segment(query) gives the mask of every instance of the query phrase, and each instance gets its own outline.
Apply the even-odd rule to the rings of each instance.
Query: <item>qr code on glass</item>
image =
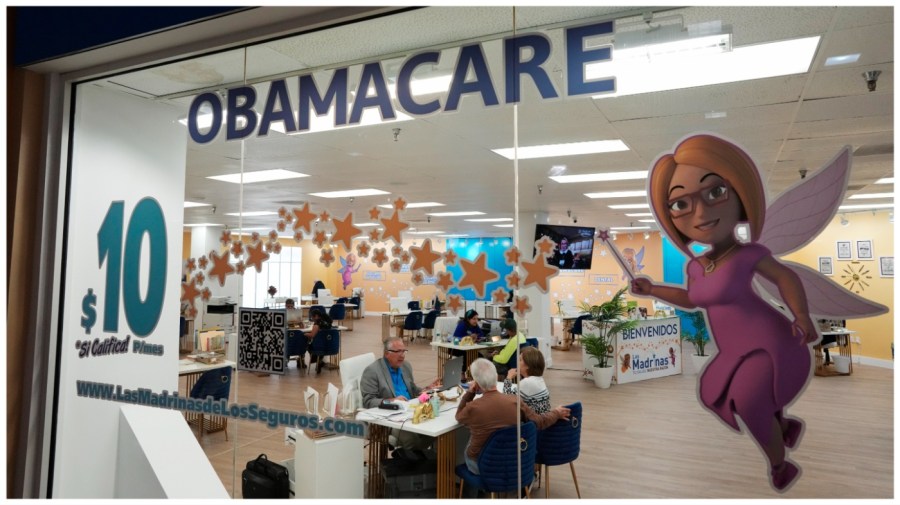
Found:
[[[237,366],[239,370],[284,374],[286,361],[286,314],[284,310],[259,309],[241,308],[238,341]]]

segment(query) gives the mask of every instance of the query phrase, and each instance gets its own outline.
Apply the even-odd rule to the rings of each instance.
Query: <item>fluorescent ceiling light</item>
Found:
[[[648,223],[654,223],[657,222],[653,219],[640,219],[639,222]]]
[[[444,206],[446,205],[441,203],[435,202],[420,202],[416,203],[407,203],[406,209],[413,208],[435,207],[438,206]],[[394,208],[393,204],[381,204],[383,205],[378,205],[378,207],[391,209]]]
[[[859,60],[860,54],[858,53],[854,54],[850,54],[837,56],[831,56],[826,59],[825,66],[833,66],[854,63]]]
[[[513,221],[513,218],[478,218],[476,219],[466,219],[463,221],[472,222],[498,222]]]
[[[616,79],[616,92],[592,96],[598,99],[759,79],[786,75],[807,73],[819,43],[820,36],[797,39],[738,47],[729,52],[714,54],[697,54],[686,52],[662,55],[650,61],[643,59],[625,59],[617,57],[618,52],[613,52],[613,59],[607,62],[588,64],[585,71],[586,80],[594,80],[612,77]]]
[[[643,230],[648,230],[652,229],[648,226],[630,226],[626,227],[611,227],[610,230],[622,231]]]
[[[326,114],[321,116],[314,114],[310,114],[309,121],[309,128],[306,130],[287,133],[282,121],[270,123],[270,130],[277,131],[283,134],[294,135],[301,135],[311,133],[348,129],[358,127],[409,121],[415,118],[395,109],[395,119],[383,119],[378,108],[368,108],[364,109],[358,123],[335,126],[335,120],[334,107],[331,107]],[[348,104],[347,110],[349,111],[352,107]]]
[[[310,195],[325,198],[338,198],[368,196],[372,196],[390,194],[389,192],[375,189],[361,189],[357,190],[349,190],[314,193],[310,193]]]
[[[630,217],[651,217],[654,215],[651,213],[626,213],[625,216]]]
[[[206,206],[210,206],[211,204],[195,202],[185,201],[184,204],[184,208],[190,208]]]
[[[239,184],[243,182],[245,184],[306,177],[310,175],[297,172],[281,169],[268,170],[230,174],[215,176],[210,176],[206,178],[217,180],[224,182]]]
[[[606,140],[544,145],[531,146],[518,148],[518,159],[530,159],[550,157],[602,153],[624,151],[630,150],[621,140],[615,140]],[[492,151],[512,161],[515,156],[515,148],[502,148],[500,149],[493,149]]]
[[[612,209],[649,209],[650,207],[648,203],[641,204],[625,204],[609,205],[608,207]]]
[[[633,47],[622,47],[620,41],[626,38],[631,39],[638,43],[644,39],[660,34],[664,37],[668,35],[688,34],[681,26],[673,25],[657,27],[653,32],[641,30],[617,33],[612,59],[653,61],[657,58],[683,54],[702,55],[718,54],[732,50],[731,33],[719,33],[667,41],[656,38],[661,42],[641,45]]]
[[[224,215],[231,216],[255,217],[274,215],[278,212],[268,211],[249,211],[251,212],[235,213],[227,213]]]
[[[615,172],[586,174],[557,176],[548,177],[559,183],[602,182],[607,181],[634,180],[647,179],[649,171],[645,170],[643,171]]]
[[[187,227],[223,227],[225,226],[221,224],[209,223],[202,223],[188,224],[186,223],[182,226]]]
[[[852,195],[847,199],[869,199],[888,198],[892,198],[894,197],[893,193],[871,193],[869,194],[856,194]]]
[[[888,178],[883,178],[876,181],[875,184],[893,184],[894,182],[894,178],[892,177],[886,177]]]
[[[446,232],[442,231],[415,231],[413,232],[409,232],[410,234],[415,235],[424,235],[439,234],[443,234]]]
[[[553,166],[552,166],[549,172],[549,177],[557,177],[561,175],[566,171],[567,167],[566,165],[555,165]]]
[[[894,203],[884,203],[886,204],[849,205],[843,205],[839,206],[838,210],[860,210],[879,209],[894,208]]]
[[[458,212],[452,212],[432,213],[428,213],[427,215],[439,217],[454,217],[461,216],[480,215],[484,215],[484,212],[475,211],[462,211]]]
[[[268,231],[272,229],[271,227],[243,227],[238,229],[245,231]]]
[[[704,114],[705,119],[714,119],[723,118],[727,117],[727,112],[721,111],[711,111],[713,112],[708,112]]]
[[[370,222],[365,222],[367,223],[357,223],[353,226],[360,227],[374,227],[379,226],[379,224]]]
[[[466,234],[443,234],[445,235],[440,235],[441,237],[448,238],[454,238],[467,237],[470,235]]]
[[[495,224],[494,227],[505,228],[511,228],[515,225],[511,224]]]
[[[609,198],[632,197],[637,197],[646,196],[647,193],[646,190],[637,190],[633,191],[627,191],[605,192],[585,193],[585,196],[596,199]]]

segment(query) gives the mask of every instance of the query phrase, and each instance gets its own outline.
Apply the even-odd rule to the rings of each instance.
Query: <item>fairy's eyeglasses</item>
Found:
[[[679,218],[690,214],[694,212],[699,197],[708,207],[717,206],[727,201],[732,190],[731,186],[726,181],[717,181],[712,184],[705,186],[694,192],[681,195],[675,198],[670,199],[667,203],[667,207],[672,218]]]

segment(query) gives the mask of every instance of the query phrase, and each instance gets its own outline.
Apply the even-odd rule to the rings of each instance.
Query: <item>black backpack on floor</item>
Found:
[[[242,496],[249,499],[258,498],[267,498],[284,499],[289,498],[289,473],[285,466],[269,461],[264,453],[255,459],[248,462],[245,469],[242,473]]]

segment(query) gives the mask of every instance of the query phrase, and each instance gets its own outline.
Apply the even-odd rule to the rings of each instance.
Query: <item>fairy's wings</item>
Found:
[[[348,269],[347,266],[347,262],[345,257],[340,257],[339,255],[339,259],[341,263],[342,267],[342,268],[338,270],[338,273],[342,273],[346,270]]]
[[[802,179],[779,196],[766,210],[765,224],[758,242],[767,247],[775,256],[787,254],[804,246],[820,233],[831,221],[841,203],[849,178],[851,159],[849,145],[845,147],[821,169],[807,179]]]
[[[816,318],[841,319],[848,319],[873,316],[888,312],[887,306],[876,303],[859,296],[848,290],[809,267],[788,261],[781,262],[799,276],[805,290],[810,315]],[[759,275],[755,275],[754,286],[762,299],[775,301],[783,306],[786,306],[776,285]]]
[[[640,272],[643,269],[644,265],[642,264],[643,258],[645,252],[645,248],[646,247],[642,246],[639,252],[635,256],[635,267],[636,273]]]

